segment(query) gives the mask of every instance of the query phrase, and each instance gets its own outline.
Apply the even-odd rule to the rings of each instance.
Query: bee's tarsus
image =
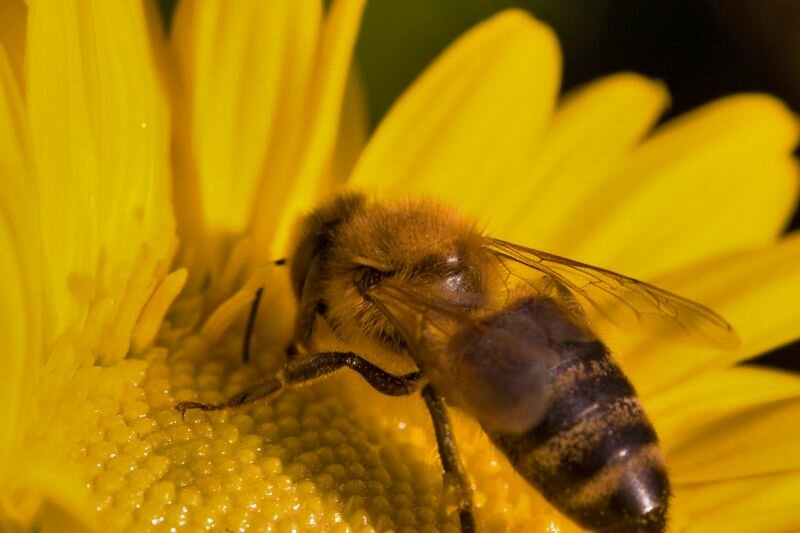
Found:
[[[191,401],[183,401],[176,404],[175,409],[181,413],[182,419],[184,419],[186,411],[192,409],[197,409],[203,411],[210,411],[223,409],[226,406],[223,404],[211,404],[199,402]]]

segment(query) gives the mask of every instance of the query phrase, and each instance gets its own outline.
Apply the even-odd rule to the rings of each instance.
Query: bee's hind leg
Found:
[[[471,486],[458,454],[454,436],[443,399],[429,383],[423,389],[421,393],[432,419],[440,457],[444,473],[445,489],[449,481],[453,482],[458,493],[459,518],[462,533],[474,533],[476,529],[472,508],[472,493]]]

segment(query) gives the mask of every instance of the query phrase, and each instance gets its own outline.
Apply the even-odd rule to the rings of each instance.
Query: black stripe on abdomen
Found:
[[[550,372],[551,395],[548,411],[541,423],[526,433],[489,433],[493,441],[508,457],[519,473],[560,509],[586,526],[596,529],[608,524],[625,525],[621,520],[632,512],[645,512],[650,497],[665,514],[669,486],[657,442],[657,436],[646,416],[631,384],[611,359],[605,347],[599,342],[565,345],[560,352],[567,357]],[[644,498],[644,502],[631,501],[630,483],[645,483],[648,493],[632,496]]]

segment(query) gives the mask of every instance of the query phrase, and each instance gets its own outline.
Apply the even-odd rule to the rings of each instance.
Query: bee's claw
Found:
[[[190,401],[183,401],[176,404],[175,409],[180,411],[182,419],[186,418],[185,417],[185,412],[190,409],[198,409],[203,411],[207,411],[220,410],[225,406],[222,404],[209,404],[200,402]]]

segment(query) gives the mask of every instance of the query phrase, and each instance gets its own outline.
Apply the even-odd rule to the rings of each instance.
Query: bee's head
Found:
[[[481,292],[481,273],[477,263],[482,254],[481,238],[473,223],[453,210],[434,202],[418,199],[383,203],[377,202],[365,205],[363,209],[339,228],[332,251],[329,267],[335,275],[349,278],[356,289],[363,293],[388,280],[411,289],[448,293]],[[450,300],[456,294],[442,294]]]
[[[301,303],[312,300],[333,329],[343,338],[368,337],[382,345],[397,348],[402,345],[402,338],[370,296],[376,288],[389,283],[404,290],[440,297],[454,304],[470,305],[476,294],[483,294],[481,236],[473,224],[453,211],[431,201],[413,200],[390,202],[368,202],[363,195],[348,194],[337,198],[313,212],[302,222],[298,245],[290,260],[292,284]]]
[[[346,223],[357,213],[362,210],[366,200],[364,196],[357,194],[347,194],[338,197],[317,209],[304,218],[301,222],[297,238],[297,245],[289,260],[291,283],[296,296],[301,300],[307,281],[312,269],[318,270],[329,254],[341,226]]]
[[[445,300],[450,304],[465,305],[475,304],[475,296],[483,294],[482,264],[480,260],[483,256],[481,236],[473,224],[454,211],[433,202],[421,200],[366,203],[349,219],[338,228],[332,240],[323,266],[328,320],[335,330],[370,336],[381,344],[395,349],[402,346],[403,342],[400,334],[386,317],[387,308],[380,309],[378,298],[386,302],[387,298],[406,304],[413,294]],[[395,290],[390,297],[378,290],[390,287]]]

